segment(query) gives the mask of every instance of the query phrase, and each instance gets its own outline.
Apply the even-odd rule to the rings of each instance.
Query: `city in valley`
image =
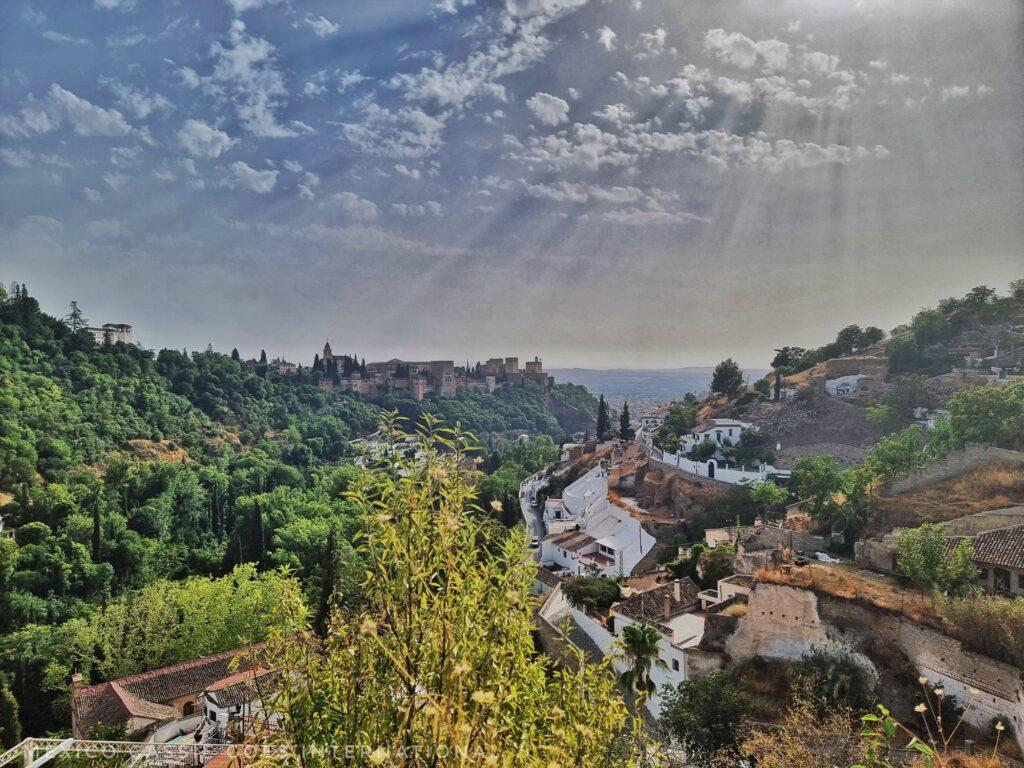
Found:
[[[7,4],[0,36],[0,765],[28,768],[1024,768],[1024,133],[1024,7],[1014,0],[700,3],[693,0],[174,0],[21,0]]]

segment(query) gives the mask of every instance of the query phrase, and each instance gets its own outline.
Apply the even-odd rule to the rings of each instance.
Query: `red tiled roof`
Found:
[[[235,657],[262,647],[257,644],[145,672],[108,682],[83,688],[72,693],[76,734],[86,734],[97,724],[118,725],[124,723],[130,716],[158,720],[176,716],[174,708],[164,706],[167,702],[186,696],[198,696],[210,685],[231,675],[230,666]]]
[[[986,565],[1017,569],[1024,569],[1024,524],[984,532],[974,536],[972,541],[975,555],[975,561]]]

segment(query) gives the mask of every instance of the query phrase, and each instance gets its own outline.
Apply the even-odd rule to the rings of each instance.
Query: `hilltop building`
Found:
[[[428,392],[451,398],[460,389],[473,389],[490,392],[505,384],[517,384],[532,382],[548,388],[553,383],[553,378],[544,373],[540,358],[527,362],[525,369],[519,369],[518,357],[493,358],[482,364],[458,366],[451,360],[409,361],[396,358],[385,361],[361,363],[353,357],[335,355],[328,341],[323,348],[323,356],[313,368],[321,372],[320,387],[330,391],[356,392],[371,398],[391,393],[420,401]]]
[[[108,323],[98,327],[86,327],[85,330],[90,331],[98,344],[121,342],[127,344],[135,344],[133,329],[132,325],[121,323]]]

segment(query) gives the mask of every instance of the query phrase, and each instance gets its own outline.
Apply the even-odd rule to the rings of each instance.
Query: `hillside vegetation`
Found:
[[[235,355],[162,349],[157,353],[121,343],[99,344],[74,318],[64,321],[45,315],[23,285],[0,291],[0,522],[6,535],[0,538],[0,692],[14,691],[26,736],[67,728],[66,693],[71,672],[82,672],[90,683],[260,639],[260,632],[218,631],[204,611],[180,610],[165,639],[192,638],[187,644],[135,653],[124,627],[147,625],[147,594],[175,595],[174,584],[187,583],[182,596],[265,585],[279,595],[291,591],[322,615],[333,601],[359,601],[363,565],[353,545],[363,526],[362,514],[346,496],[356,472],[350,439],[376,431],[385,403],[372,403],[353,395],[328,394],[303,375],[275,378],[262,365],[252,371]],[[513,429],[562,437],[566,433],[545,407],[545,394],[539,387],[511,387],[494,394],[460,392],[455,398],[400,404],[412,420],[431,412],[474,431],[490,449],[483,466],[482,503],[500,499],[512,511],[520,479],[554,458],[553,439],[514,445],[500,435]],[[270,613],[253,608],[248,619],[267,629]],[[581,393],[570,389],[565,396],[586,403]]]

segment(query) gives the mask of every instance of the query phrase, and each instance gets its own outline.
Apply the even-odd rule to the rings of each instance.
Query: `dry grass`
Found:
[[[182,448],[175,443],[167,440],[159,441],[137,439],[127,441],[128,450],[138,458],[144,461],[151,461],[164,463],[187,464],[195,463],[192,457]]]
[[[976,469],[954,478],[940,481],[918,490],[900,494],[889,494],[879,490],[872,494],[871,504],[870,533],[885,533],[896,527],[915,527],[925,522],[944,522],[975,513],[1024,504],[1024,473],[1019,469],[997,468]]]
[[[722,610],[720,615],[732,617],[743,617],[747,615],[748,607],[746,603],[735,603]]]
[[[944,627],[942,615],[930,596],[906,589],[895,580],[859,570],[855,567],[820,563],[792,569],[762,569],[757,574],[756,581],[798,587],[871,606],[895,614],[902,615],[914,621],[938,627]]]

